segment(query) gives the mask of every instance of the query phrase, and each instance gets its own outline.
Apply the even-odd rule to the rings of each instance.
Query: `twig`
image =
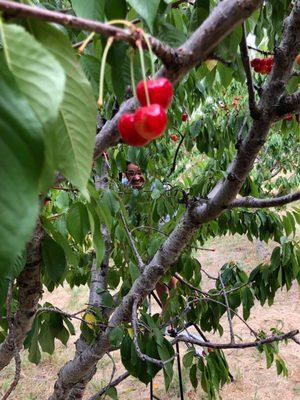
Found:
[[[249,45],[247,45],[248,49],[254,50],[266,56],[270,55],[274,55],[274,53],[273,52],[261,50],[257,48],[253,47]]]
[[[3,394],[2,400],[6,400],[15,389],[18,384],[20,378],[21,370],[21,360],[19,350],[16,345],[15,338],[14,325],[12,320],[11,309],[12,302],[13,296],[13,283],[11,280],[9,283],[7,296],[6,303],[6,310],[7,308],[6,315],[7,323],[13,339],[13,344],[14,346],[13,353],[15,361],[15,373],[14,378],[9,388],[4,395]]]
[[[148,230],[152,230],[157,232],[167,237],[169,236],[169,235],[159,229],[154,227],[148,226],[142,225],[144,226],[140,226],[133,228],[130,232],[130,233],[135,232],[133,231],[143,229]]]
[[[163,367],[168,363],[172,361],[176,356],[176,354],[170,358],[166,360],[159,360],[151,357],[143,353],[142,352],[139,346],[138,339],[138,328],[137,315],[137,311],[139,300],[138,296],[134,301],[133,303],[132,312],[132,324],[134,335],[133,340],[138,357],[143,361],[147,361],[151,363],[155,364],[161,367]]]
[[[45,312],[54,312],[62,315],[69,319],[76,319],[88,325],[91,325],[98,326],[102,329],[105,329],[110,326],[109,325],[101,323],[98,323],[88,322],[83,318],[76,316],[81,313],[86,312],[86,309],[84,309],[75,313],[71,314],[59,309],[60,308],[54,307],[42,307],[37,310],[37,314]]]
[[[221,272],[219,275],[219,279],[222,287],[222,291],[224,298],[225,301],[227,314],[230,331],[230,343],[233,344],[235,343],[235,340],[233,327],[231,315],[230,308],[227,295],[226,292],[225,286],[223,280]]]
[[[232,343],[213,343],[209,341],[202,341],[191,338],[184,337],[179,335],[172,341],[172,345],[180,341],[200,346],[213,348],[220,349],[241,349],[261,346],[262,345],[285,340],[290,339],[294,340],[294,336],[298,335],[300,330],[294,330],[287,333],[280,335],[272,335],[264,339],[258,340],[252,342]]]
[[[246,76],[247,82],[249,101],[249,106],[250,114],[253,119],[258,119],[258,118],[260,114],[255,100],[255,96],[252,76],[249,57],[247,48],[245,23],[243,23],[242,26],[243,31],[240,45],[240,49],[242,61],[244,68]]]
[[[300,340],[298,338],[294,337],[292,339],[296,344],[300,345]]]
[[[229,67],[232,65],[232,62],[224,59],[223,57],[217,54],[213,53],[210,55],[209,55],[208,59],[210,59],[218,61],[225,65]]]
[[[120,383],[130,376],[129,372],[126,371],[126,372],[121,375],[109,384],[103,388],[98,392],[96,394],[89,398],[89,400],[99,400],[100,397],[107,392],[110,388],[115,387]]]
[[[113,358],[110,353],[107,353],[107,355],[111,360],[113,364],[113,366],[110,379],[109,384],[107,386],[111,387],[112,382],[117,369],[115,362]],[[103,400],[106,398],[107,392],[105,392],[104,395]]]
[[[123,214],[121,210],[120,212],[121,218],[123,222],[124,226],[128,236],[132,250],[137,260],[139,269],[141,273],[143,270],[145,265],[135,245],[134,240],[130,231],[129,230],[127,223]]]
[[[185,138],[185,136],[183,135],[181,135],[181,139],[176,149],[174,157],[172,166],[169,173],[167,177],[170,177],[175,170],[176,168],[176,162],[179,151],[180,148]]]

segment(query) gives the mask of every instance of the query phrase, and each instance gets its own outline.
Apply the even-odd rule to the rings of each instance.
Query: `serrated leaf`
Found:
[[[127,1],[135,10],[146,22],[152,32],[153,27],[153,23],[157,13],[160,1],[161,0],[127,0]]]
[[[119,327],[116,327],[112,329],[109,335],[109,341],[110,345],[115,346],[113,347],[118,347],[121,345],[123,338],[124,334],[123,330]]]
[[[44,218],[43,221],[43,226],[49,235],[53,237],[53,238],[63,249],[66,257],[67,263],[75,267],[76,266],[78,265],[78,258],[76,254],[71,247],[68,241],[54,226],[51,222]]]
[[[4,46],[4,52],[8,66],[15,78],[21,92],[27,100],[42,125],[50,121],[54,121],[57,117],[59,106],[63,98],[64,87],[65,83],[65,74],[63,69],[59,63],[52,54],[48,51],[31,35],[21,26],[9,24],[2,24],[2,38]]]
[[[105,13],[108,20],[119,19],[123,19],[126,17],[127,9],[126,1],[124,0],[105,0]]]
[[[66,263],[65,254],[61,246],[56,243],[51,237],[47,236],[42,243],[42,259],[48,275],[51,280],[55,283],[59,282],[65,271]]]
[[[88,198],[89,196],[86,188],[92,165],[96,124],[96,104],[92,89],[84,73],[68,38],[64,33],[53,26],[37,21],[31,21],[31,27],[35,36],[55,57],[59,62],[65,71],[67,77],[66,82],[63,100],[60,106],[58,118],[52,133],[52,141],[53,151],[56,156],[57,167],[65,177],[83,193]]]
[[[68,230],[69,232],[78,243],[82,244],[90,228],[89,221],[88,213],[86,208],[83,203],[78,202],[73,204],[70,208],[68,212],[66,221]]]
[[[104,0],[71,0],[72,6],[77,16],[80,17],[95,20],[104,21],[105,17],[104,12],[104,7],[105,5]]]
[[[20,92],[2,57],[0,57],[0,172],[1,188],[0,195],[0,238],[0,275],[5,275],[11,265],[24,248],[34,229],[39,210],[38,193],[38,186],[44,159],[44,154],[42,127],[33,112],[31,108]]]

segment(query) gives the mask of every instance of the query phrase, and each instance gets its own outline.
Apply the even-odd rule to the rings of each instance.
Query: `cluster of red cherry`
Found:
[[[251,65],[253,68],[255,72],[263,74],[268,74],[271,72],[273,65],[273,61],[274,61],[273,57],[268,57],[266,58],[256,58],[251,61]]]
[[[145,145],[154,139],[162,135],[167,126],[167,116],[166,111],[172,101],[173,95],[173,87],[169,80],[165,78],[161,78],[154,80],[140,81],[136,87],[137,97],[141,105],[134,113],[126,113],[121,116],[118,123],[118,129],[124,142],[133,146],[141,146]],[[146,91],[146,87],[148,91],[148,97]]]

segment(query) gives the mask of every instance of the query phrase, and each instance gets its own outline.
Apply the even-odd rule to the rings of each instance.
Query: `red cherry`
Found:
[[[289,121],[293,119],[293,115],[292,114],[288,114],[283,117],[284,120],[288,120]]]
[[[164,109],[161,105],[157,104],[151,104],[153,105],[137,108],[134,119],[134,124],[135,128],[139,135],[146,139],[150,140],[155,138],[161,136],[166,128],[167,124],[167,117],[166,113]]]
[[[298,65],[300,65],[300,52],[296,57],[296,59],[295,60]]]
[[[135,146],[142,146],[148,143],[150,141],[149,140],[142,137],[138,134],[134,126],[134,114],[124,113],[121,117],[118,122],[118,129],[124,142],[130,145]]]
[[[178,141],[178,139],[177,135],[173,134],[170,136],[170,137],[172,141],[176,141],[174,142]]]
[[[51,201],[51,197],[48,197],[48,196],[44,198],[44,206],[47,206]]]
[[[184,111],[181,117],[181,119],[183,122],[187,121],[188,117],[188,114],[185,112]]]
[[[261,63],[261,59],[257,58],[256,58],[252,60],[251,61],[251,65],[255,70],[255,67],[259,67]]]
[[[173,87],[169,80],[165,78],[161,78],[154,80],[150,80],[146,81],[148,89],[150,101],[151,104],[157,104],[161,105],[165,110],[171,104],[173,96]],[[138,83],[136,88],[137,94],[138,99],[142,106],[146,106],[147,104],[146,96],[145,91],[144,82],[143,80]]]

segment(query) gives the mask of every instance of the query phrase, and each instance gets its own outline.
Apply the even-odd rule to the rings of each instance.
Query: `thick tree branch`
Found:
[[[282,117],[287,114],[295,113],[300,112],[300,91],[298,91],[288,96],[282,96],[282,97],[279,102],[276,106],[276,112],[279,117]]]
[[[140,38],[138,31],[133,32],[113,26],[109,24],[64,14],[64,13],[47,10],[42,8],[29,6],[24,4],[6,0],[0,0],[0,10],[4,11],[5,17],[26,18],[32,18],[56,23],[65,26],[76,29],[98,33],[106,37],[114,37],[115,40],[122,40],[135,47],[135,42],[138,36]],[[177,62],[179,56],[175,50],[171,48],[166,44],[153,37],[149,36],[149,40],[152,47],[152,51],[161,59],[164,64],[168,65]],[[142,40],[143,46],[146,47],[146,43]]]
[[[242,62],[245,70],[247,84],[249,100],[249,106],[250,114],[253,119],[257,119],[259,116],[259,111],[257,107],[255,99],[255,95],[252,76],[248,51],[246,40],[246,32],[245,23],[243,23],[242,27],[243,31],[242,38],[240,45],[240,49]]]
[[[18,302],[18,308],[13,318],[13,330],[10,330],[4,341],[0,347],[0,371],[9,364],[14,355],[16,348],[18,351],[22,348],[23,342],[32,325],[38,305],[38,301],[42,292],[40,277],[40,266],[41,260],[40,247],[44,232],[40,220],[38,220],[37,226],[33,237],[27,248],[27,260],[24,268],[17,280],[17,285],[19,289]]]
[[[172,342],[172,344],[179,342],[183,342],[201,346],[219,349],[242,349],[261,346],[262,345],[282,341],[288,339],[293,339],[298,333],[299,335],[299,330],[294,330],[287,333],[279,335],[272,335],[264,339],[258,340],[252,342],[230,343],[215,343],[197,340],[193,338],[188,338],[184,336],[177,336]]]
[[[258,199],[251,196],[244,197],[236,199],[227,207],[229,208],[239,207],[256,208],[260,208],[279,207],[298,200],[300,199],[300,191],[296,192],[288,195],[275,198],[262,199]]]
[[[13,283],[14,282],[10,281],[8,289],[8,291],[6,303],[6,307],[7,311],[6,313],[8,326],[10,333],[12,336],[14,344],[14,349],[13,353],[15,361],[15,373],[14,378],[10,386],[4,395],[3,394],[2,400],[4,400],[8,399],[10,395],[15,389],[18,384],[20,378],[21,372],[21,361],[19,349],[17,347],[15,342],[14,329],[13,321],[12,320],[11,309],[13,297]]]

